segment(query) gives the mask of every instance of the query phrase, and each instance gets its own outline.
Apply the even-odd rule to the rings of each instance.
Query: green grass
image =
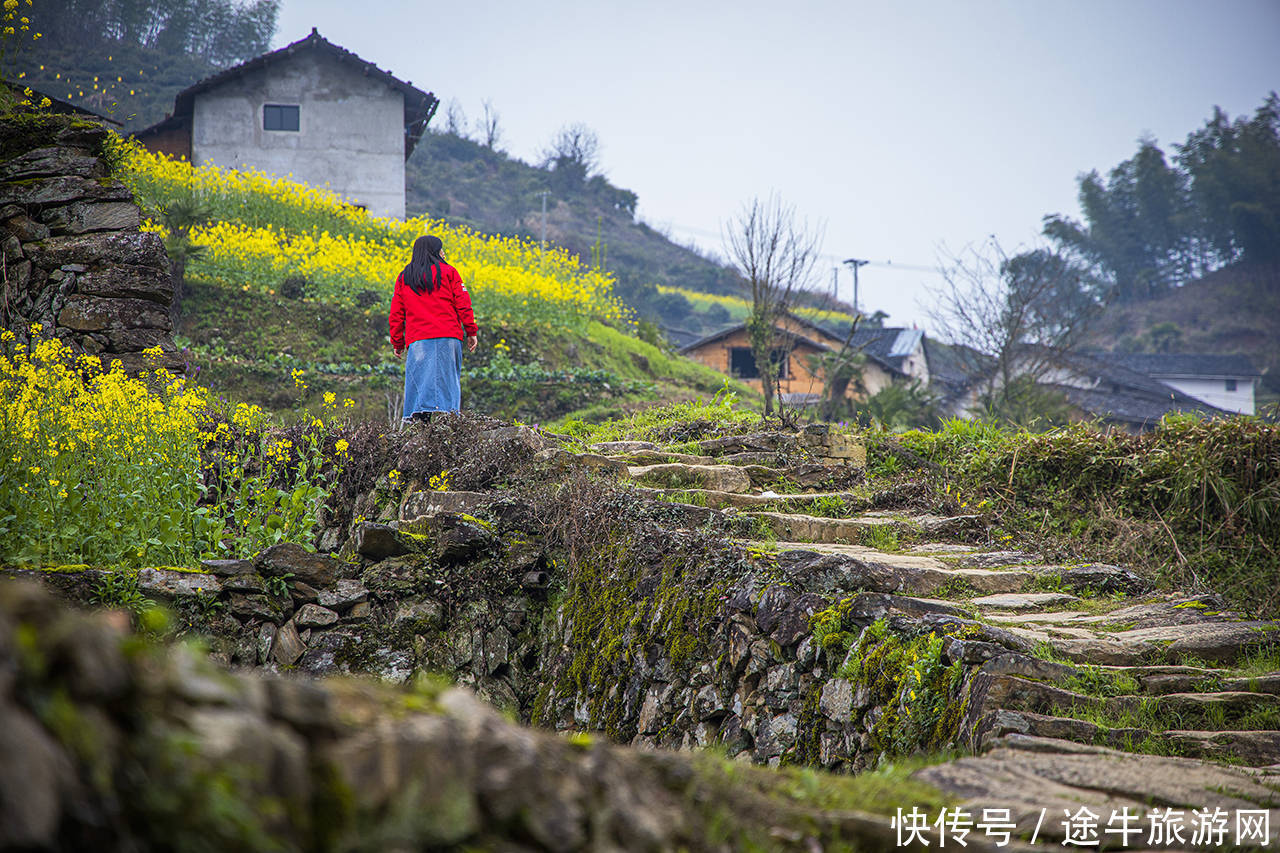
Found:
[[[588,423],[579,418],[567,418],[551,426],[555,430],[580,439],[584,443],[632,440],[666,442],[675,439],[686,442],[710,435],[722,433],[742,433],[759,426],[761,418],[757,412],[739,406],[736,392],[726,380],[712,398],[698,398],[687,402],[652,406],[617,419],[599,423]],[[674,447],[667,448],[675,452],[685,452]]]
[[[776,545],[777,537],[776,531],[768,518],[763,516],[758,516],[753,519],[749,535],[753,539],[765,543]]]
[[[1280,614],[1280,591],[1274,583],[1280,557],[1269,544],[1280,538],[1280,426],[1245,417],[1205,419],[1181,415],[1166,417],[1156,429],[1139,435],[1100,429],[1097,424],[1081,423],[1038,434],[968,421],[951,420],[936,431],[911,430],[900,437],[901,444],[917,456],[944,469],[949,483],[963,491],[972,505],[988,505],[1003,528],[1033,542],[1080,557],[1136,566],[1171,585],[1212,588],[1249,613]],[[873,456],[872,469],[895,467]]]
[[[222,397],[253,403],[278,414],[300,406],[316,413],[325,392],[355,401],[349,414],[361,420],[386,421],[388,401],[396,399],[402,385],[403,363],[395,359],[386,341],[387,325],[385,314],[235,290],[195,280],[190,282],[177,340],[199,371],[196,379]],[[478,353],[464,355],[463,406],[532,423],[562,418],[561,425],[627,417],[627,411],[650,409],[668,399],[712,398],[726,384],[724,376],[690,360],[666,354],[650,344],[596,321],[582,329],[504,328],[483,326]],[[495,344],[504,338],[517,372],[511,378],[487,377],[490,366],[497,366]],[[310,388],[301,401],[290,376],[293,369],[301,369]],[[734,383],[721,398],[749,390]],[[703,410],[691,404],[681,413],[692,416]],[[734,415],[747,421],[752,415],[744,410]],[[715,413],[719,407],[706,404],[705,414]],[[673,413],[668,422],[678,425],[680,413]]]
[[[1104,697],[1135,694],[1139,692],[1140,686],[1136,678],[1126,673],[1103,669],[1095,665],[1072,663],[1078,672],[1061,685],[1065,690],[1096,697]]]
[[[883,552],[896,552],[901,548],[899,532],[895,524],[877,524],[868,526],[863,529],[860,544]]]
[[[800,768],[785,768],[769,771],[726,761],[722,766],[742,782],[760,785],[763,791],[796,804],[823,811],[858,811],[892,815],[896,809],[914,806],[935,811],[955,801],[933,787],[913,779],[913,774],[926,767],[948,761],[955,757],[955,753],[937,753],[893,760],[871,771],[851,776],[831,774]],[[709,761],[711,757],[703,754],[696,760]]]
[[[823,495],[812,500],[806,508],[808,514],[819,517],[840,518],[848,517],[850,510],[844,498],[838,495]]]
[[[1276,673],[1280,673],[1280,642],[1258,647],[1250,651],[1229,672],[1229,677],[1253,677]]]

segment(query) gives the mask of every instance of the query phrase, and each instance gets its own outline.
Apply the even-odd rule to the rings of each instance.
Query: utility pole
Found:
[[[870,261],[853,258],[845,260],[843,263],[851,267],[853,274],[854,285],[853,296],[853,307],[855,316],[858,316],[858,270],[861,266],[866,265]]]
[[[540,268],[544,265],[543,260],[545,251],[546,237],[547,198],[550,192],[545,190],[538,193],[541,197],[542,207],[540,250]]]
[[[833,266],[833,276],[831,296],[833,302],[838,299],[838,266]]]

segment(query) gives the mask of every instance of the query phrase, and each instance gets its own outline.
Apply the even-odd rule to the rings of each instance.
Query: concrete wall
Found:
[[[902,362],[901,369],[909,376],[920,381],[922,385],[930,385],[930,375],[922,337],[920,342],[917,346]]]
[[[1236,391],[1226,391],[1226,380],[1222,378],[1194,378],[1156,377],[1161,381],[1197,399],[1222,409],[1247,415],[1255,415],[1254,379],[1241,377],[1236,378]]]
[[[326,186],[377,216],[403,218],[405,213],[404,146],[404,95],[330,57],[304,52],[235,78],[195,98],[192,134],[192,162],[234,168],[247,166],[321,187]],[[263,129],[264,104],[299,105],[299,131],[268,131]]]

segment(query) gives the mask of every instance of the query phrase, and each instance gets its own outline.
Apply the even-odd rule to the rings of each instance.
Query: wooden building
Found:
[[[776,324],[780,346],[775,358],[780,365],[779,387],[783,402],[792,405],[817,404],[823,391],[826,368],[844,347],[844,337],[793,314],[781,315]],[[896,381],[918,380],[928,385],[929,375],[922,331],[902,328],[862,328],[855,331],[850,347],[866,356],[861,378],[861,389],[851,384],[844,391],[845,395],[857,399],[876,393]],[[681,353],[709,367],[737,378],[758,389],[763,389],[744,322],[703,338],[681,349]]]

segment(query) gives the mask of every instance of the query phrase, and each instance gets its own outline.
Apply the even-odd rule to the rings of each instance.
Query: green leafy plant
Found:
[[[898,528],[893,524],[875,524],[864,527],[861,544],[882,551],[896,551],[900,548]]]
[[[155,606],[155,602],[144,595],[140,589],[136,572],[117,571],[119,572],[101,572],[92,584],[89,596],[91,602],[103,607],[124,609],[138,617],[151,608]]]
[[[811,503],[808,510],[811,515],[824,517],[841,518],[849,515],[849,509],[844,498],[839,495],[823,495],[814,499]]]
[[[264,582],[264,586],[268,594],[277,598],[283,598],[289,596],[289,581],[294,577],[293,573],[285,573],[283,574],[265,578]]]

